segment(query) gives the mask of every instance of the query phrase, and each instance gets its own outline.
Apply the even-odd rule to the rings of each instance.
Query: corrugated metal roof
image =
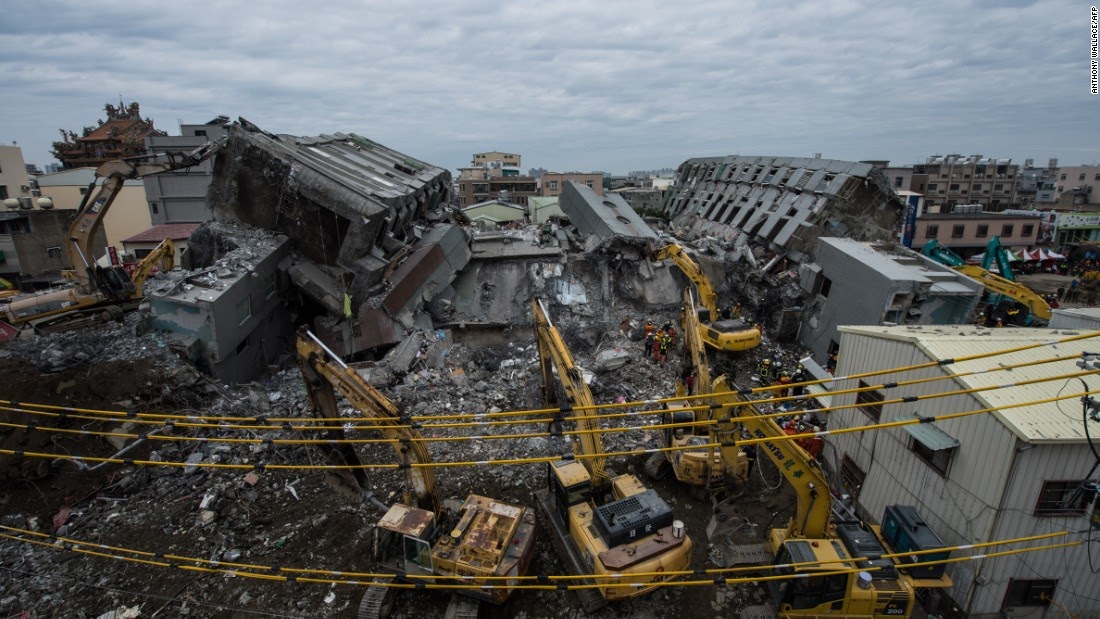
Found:
[[[903,429],[930,450],[937,451],[958,447],[959,441],[948,435],[932,423],[903,426]]]
[[[1011,365],[1066,356],[1080,357],[1082,352],[1100,352],[1100,331],[1091,331],[1021,328],[982,328],[971,326],[841,326],[840,331],[911,342],[927,354],[929,360],[950,359],[1000,351],[1043,342],[1054,342],[1077,335],[1093,334],[1090,338],[1038,347],[991,357],[945,365],[945,370],[952,373],[978,372],[999,366]],[[964,389],[1002,385],[1003,388],[977,392],[972,395],[988,407],[996,408],[1058,397],[1084,391],[1084,386],[1078,378],[1054,380],[1016,386],[1021,382],[1080,372],[1076,358],[1008,370],[960,376],[955,379]],[[998,410],[991,413],[1021,439],[1031,442],[1082,442],[1086,440],[1081,418],[1080,401],[1073,399]],[[1100,374],[1082,377],[1090,389],[1100,389]]]

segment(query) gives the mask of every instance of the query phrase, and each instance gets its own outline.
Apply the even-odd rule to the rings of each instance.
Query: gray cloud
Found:
[[[27,161],[44,164],[60,128],[78,130],[102,117],[103,103],[136,100],[161,129],[176,133],[176,121],[203,122],[219,114],[245,117],[272,132],[300,134],[353,131],[449,169],[468,164],[471,152],[496,148],[522,153],[525,167],[615,171],[676,165],[688,157],[737,153],[808,156],[815,152],[843,159],[884,158],[909,164],[930,153],[961,152],[1019,159],[1057,157],[1068,163],[1100,160],[1094,136],[1099,98],[1088,94],[1087,6],[1070,3],[938,2],[898,5],[850,0],[838,3],[688,2],[421,3],[417,5],[346,0],[320,4],[223,2],[156,5],[127,2],[8,3],[0,30],[0,80],[8,87],[0,123],[0,142],[19,141]]]

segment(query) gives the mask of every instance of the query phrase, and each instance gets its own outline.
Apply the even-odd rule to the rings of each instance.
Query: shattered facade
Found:
[[[863,241],[889,240],[897,234],[904,209],[883,173],[870,164],[827,159],[744,156],[692,158],[679,166],[675,186],[670,189],[663,209],[676,226],[696,235],[709,235],[742,244],[753,241],[797,261],[813,253],[815,239],[821,236],[844,236]]]
[[[840,342],[839,325],[923,324],[954,325],[967,323],[985,291],[982,284],[947,267],[905,249],[892,253],[884,248],[846,238],[818,238],[817,263],[801,265],[800,284],[812,297],[804,311],[804,324],[799,338],[821,360]]]

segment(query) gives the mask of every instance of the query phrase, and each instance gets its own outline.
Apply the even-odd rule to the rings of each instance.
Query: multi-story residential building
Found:
[[[1056,208],[1071,210],[1083,210],[1089,207],[1093,210],[1100,207],[1100,166],[1094,165],[1084,166],[1065,166],[1057,169],[1056,186]]]
[[[540,179],[540,196],[559,196],[568,181],[574,181],[587,186],[599,195],[604,195],[603,180],[603,173],[592,173],[570,172],[565,173],[553,172],[545,172]]]
[[[1006,214],[981,211],[977,205],[956,208],[953,213],[927,213],[917,218],[911,247],[918,249],[931,240],[936,240],[964,258],[983,252],[991,239],[997,235],[1002,246],[1024,248],[1037,244],[1042,223],[1038,214]]]
[[[459,168],[459,176],[457,184],[459,206],[465,207],[493,200],[501,200],[526,207],[528,197],[538,195],[538,180],[532,176],[521,176],[519,168],[522,157],[518,154],[493,151],[473,154],[471,167]]]
[[[926,163],[913,165],[913,175],[927,175],[925,193],[927,206],[931,212],[950,212],[956,204],[980,204],[992,211],[1000,211],[1016,203],[1016,182],[1019,165],[1011,163],[1011,159],[994,159],[976,155],[965,157],[954,153],[953,155],[928,157]]]
[[[32,200],[35,196],[32,190],[34,188],[27,173],[21,148],[17,146],[0,146],[0,202],[10,199],[20,200],[27,209],[31,207]]]
[[[212,211],[205,197],[212,179],[214,160],[210,158],[196,166],[147,176],[143,179],[152,225],[191,223],[200,223],[212,218]],[[229,125],[228,117],[220,116],[204,124],[181,124],[180,136],[152,135],[145,138],[145,147],[151,153],[188,152],[198,148],[210,141],[217,141],[226,135]]]
[[[493,167],[493,163],[498,163],[497,167],[501,169],[510,168],[514,168],[517,176],[521,161],[521,155],[512,153],[506,153],[498,151],[490,151],[492,152],[476,153],[472,155],[472,166]]]
[[[1019,171],[1017,179],[1017,199],[1020,204],[1021,208],[1044,208],[1053,206],[1057,198],[1056,183],[1058,176],[1058,159],[1049,159],[1047,168],[1037,168],[1033,166],[1033,160],[1027,159],[1023,168]]]

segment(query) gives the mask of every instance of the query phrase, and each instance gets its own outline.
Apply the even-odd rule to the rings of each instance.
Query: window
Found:
[[[882,403],[885,398],[881,391],[874,390],[857,392],[856,403],[859,408],[876,422],[880,421],[882,410]],[[863,389],[870,386],[860,379],[858,388]]]
[[[276,275],[273,273],[270,277],[267,283],[265,290],[266,298],[271,298],[276,292]]]
[[[995,184],[994,186],[994,190],[998,191],[1002,191],[1004,189],[1004,185],[1002,184]]]
[[[150,202],[151,207],[153,215],[154,214],[158,214],[159,212],[158,206],[156,202]]]
[[[1078,491],[1082,483],[1080,480],[1060,480],[1058,481],[1044,481],[1035,508],[1034,515],[1041,516],[1074,515],[1084,515],[1088,505],[1088,493]]]
[[[987,237],[988,233],[988,225],[984,224],[978,224],[977,229],[976,236],[979,238],[983,238]]]
[[[902,187],[903,177],[897,176],[899,177],[895,177],[895,182],[894,186],[898,188]]]
[[[932,468],[942,477],[946,477],[954,454],[957,450],[958,442],[938,428],[933,424],[919,424],[915,426],[905,426],[904,430],[911,434],[908,449]]]
[[[949,185],[949,190],[952,191],[958,191],[960,187],[961,186],[957,183],[953,183]]]
[[[928,183],[927,188],[929,191],[933,191],[937,189],[937,183]]]
[[[841,467],[841,479],[843,487],[848,494],[854,499],[858,498],[866,477],[866,473],[846,454],[842,456]]]
[[[1085,173],[1081,173],[1080,175],[1079,173],[1079,180],[1081,181],[1085,180]]]
[[[593,188],[594,186],[594,182],[590,180],[585,182],[587,183],[586,184],[589,188]]]
[[[1033,235],[1034,230],[1034,224],[1026,224],[1022,226],[1022,235],[1026,237]]]
[[[247,296],[236,304],[236,312],[239,324],[242,325],[251,317],[251,311],[250,296]]]
[[[208,135],[207,134],[206,130],[195,130],[194,134],[198,137],[205,137]]]
[[[9,195],[8,193],[7,186],[5,185],[0,185],[0,200],[3,200],[8,199]]]
[[[1062,186],[1058,186],[1056,191],[1060,193],[1064,191],[1064,187]]]
[[[954,225],[952,229],[952,238],[962,238],[965,233],[965,225]]]
[[[1003,224],[1001,236],[1004,237],[1009,237],[1013,236],[1014,232],[1014,225],[1010,224]]]
[[[934,239],[938,237],[938,225],[928,225],[926,229],[926,238],[930,239]]]
[[[52,247],[48,247],[46,251],[49,258],[61,258],[61,246],[54,246]]]
[[[1067,174],[1064,173],[1060,175],[1060,180],[1066,180],[1067,178]]]
[[[821,281],[821,285],[818,294],[819,294],[827,299],[831,290],[831,281],[828,277],[822,276]]]
[[[557,190],[558,188],[558,181],[556,180],[550,180],[549,185],[551,190]]]
[[[1094,177],[1094,180],[1100,180],[1100,174],[1096,174]]]
[[[1057,580],[1049,579],[1020,579],[1010,578],[1006,591],[1003,607],[1037,606],[1048,606],[1054,595],[1057,585]]]

